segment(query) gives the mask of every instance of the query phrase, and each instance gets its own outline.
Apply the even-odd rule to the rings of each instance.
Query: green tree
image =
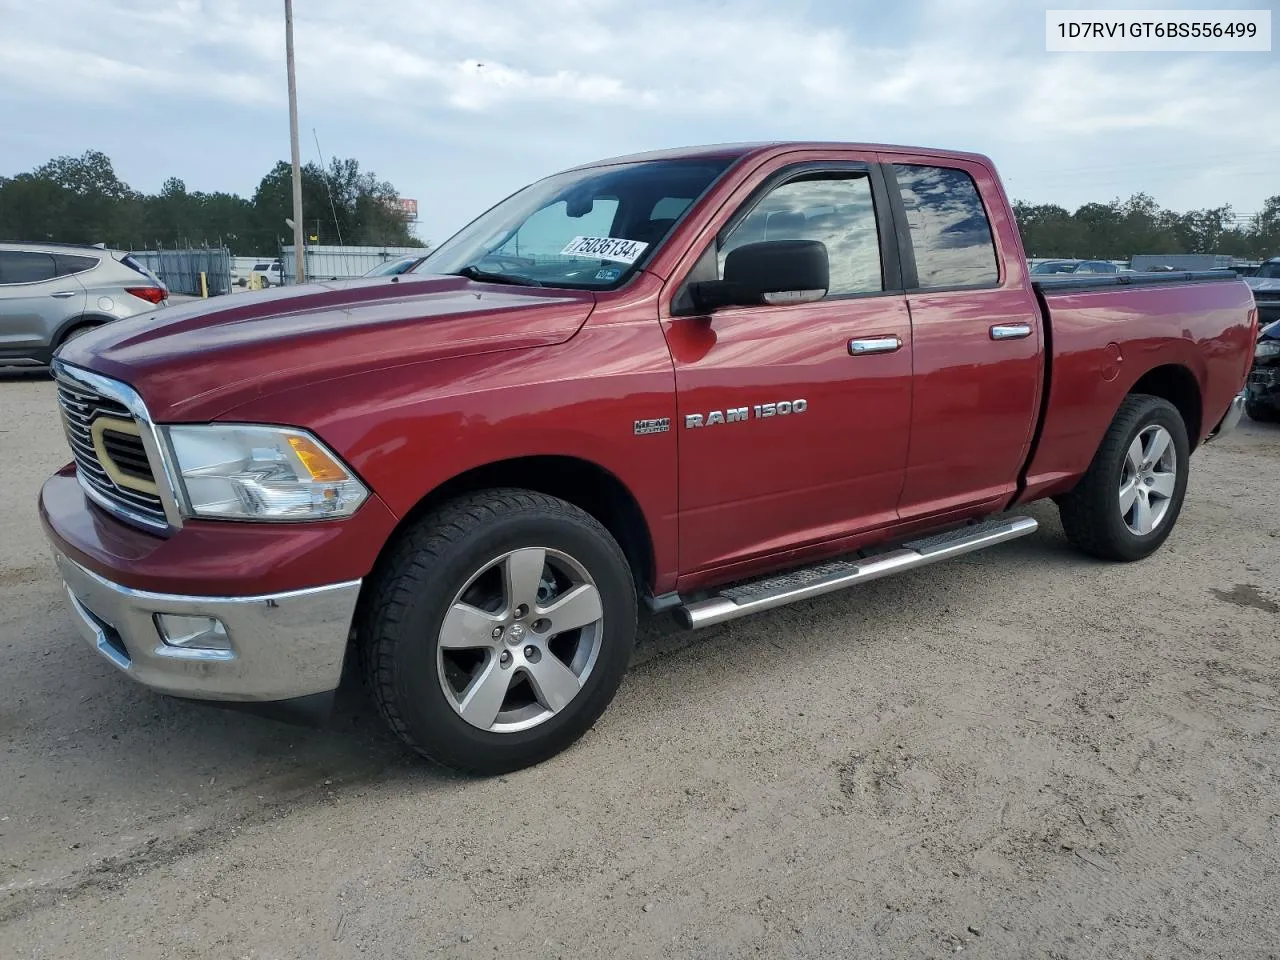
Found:
[[[292,174],[288,163],[278,163],[264,176],[251,200],[226,192],[191,192],[182,178],[169,177],[155,195],[142,195],[118,178],[107,155],[92,149],[79,156],[57,157],[29,172],[0,178],[0,240],[43,240],[95,243],[134,249],[178,245],[225,244],[237,252],[262,255],[274,252],[279,241],[289,242],[290,232],[283,221],[292,215]],[[325,244],[339,242],[396,245],[421,245],[393,205],[397,195],[393,185],[360,168],[356,159],[334,159],[326,170],[309,163],[302,171],[305,230]]]

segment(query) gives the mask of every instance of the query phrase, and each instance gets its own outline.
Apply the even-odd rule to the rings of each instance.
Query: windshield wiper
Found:
[[[479,268],[473,264],[456,271],[455,275],[462,276],[472,280],[539,287],[544,286],[541,282],[533,278],[517,275],[486,271]]]

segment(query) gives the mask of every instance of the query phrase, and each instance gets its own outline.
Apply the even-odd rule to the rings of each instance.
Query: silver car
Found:
[[[167,304],[168,289],[128,253],[95,246],[52,243],[0,243],[0,366],[47,366],[55,350],[65,341],[100,324],[156,309]]]

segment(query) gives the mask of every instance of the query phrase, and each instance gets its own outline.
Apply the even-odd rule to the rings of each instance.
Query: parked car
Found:
[[[425,255],[421,256],[403,256],[390,259],[366,271],[362,276],[367,277],[394,276],[402,274],[414,268],[423,262]]]
[[[96,246],[53,243],[0,243],[0,366],[45,366],[59,346],[99,325],[152,311],[167,304],[168,291],[164,284],[127,252]]]
[[[1253,367],[1249,375],[1247,411],[1251,419],[1263,422],[1280,422],[1280,256],[1265,261],[1244,280],[1252,290],[1262,328],[1255,350]]]
[[[1266,260],[1250,275],[1244,279],[1252,291],[1259,311],[1260,324],[1264,326],[1280,318],[1280,256]]]
[[[1251,419],[1261,422],[1280,422],[1280,319],[1276,319],[1262,329],[1255,348],[1253,365],[1248,378],[1246,410]]]
[[[39,508],[82,633],[95,650],[142,684],[170,694],[297,711],[326,709],[348,656],[355,657],[388,725],[414,749],[447,765],[487,773],[527,766],[563,750],[587,730],[615,695],[636,641],[638,603],[698,629],[1024,537],[1038,526],[1020,507],[1053,497],[1069,540],[1094,557],[1136,562],[1161,547],[1180,515],[1193,451],[1238,423],[1257,325],[1245,283],[1226,274],[1030,278],[1011,208],[990,160],[976,154],[864,145],[773,144],[664,151],[578,167],[536,182],[496,205],[393,283],[310,284],[255,298],[193,303],[77,339],[57,359],[59,398],[75,461],[45,482]]]
[[[1081,261],[1072,259],[1061,259],[1057,260],[1049,260],[1038,263],[1030,269],[1031,274],[1038,277],[1043,276],[1062,274],[1071,274],[1075,272]]]
[[[262,261],[254,265],[250,273],[250,283],[256,274],[260,279],[259,281],[262,287],[280,286],[282,282],[282,265],[279,259],[272,261]]]

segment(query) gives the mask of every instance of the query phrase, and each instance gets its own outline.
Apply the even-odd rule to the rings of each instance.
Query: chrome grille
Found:
[[[82,385],[58,378],[57,391],[64,429],[81,482],[92,498],[105,507],[148,527],[164,529],[167,523],[163,502],[158,494],[128,488],[116,483],[100,460],[92,436],[93,423],[99,416],[108,416],[136,425],[136,419],[124,404],[99,394]],[[141,437],[108,429],[103,432],[103,444],[118,473],[148,484],[154,483],[154,473]]]

